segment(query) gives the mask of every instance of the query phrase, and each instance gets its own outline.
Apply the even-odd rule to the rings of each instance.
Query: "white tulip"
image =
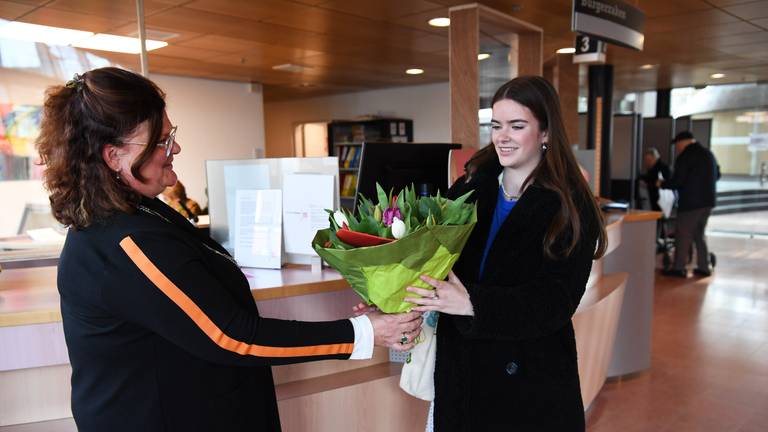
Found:
[[[406,232],[406,226],[404,222],[398,218],[394,216],[391,228],[394,239],[400,239],[405,236]]]
[[[333,215],[334,219],[334,220],[339,227],[340,228],[342,228],[345,223],[348,227],[349,225],[348,221],[347,219],[343,212],[336,210]]]

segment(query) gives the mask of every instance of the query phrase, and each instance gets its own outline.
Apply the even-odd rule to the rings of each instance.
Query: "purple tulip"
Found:
[[[383,214],[383,221],[385,226],[391,226],[395,217],[396,217],[402,220],[402,216],[398,207],[390,207],[385,210]]]

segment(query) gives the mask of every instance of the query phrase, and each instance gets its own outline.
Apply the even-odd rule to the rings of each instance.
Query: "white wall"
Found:
[[[149,77],[167,93],[167,111],[172,122],[179,126],[177,137],[183,151],[174,159],[174,167],[180,179],[185,184],[189,196],[204,206],[208,203],[204,193],[205,183],[205,159],[227,159],[250,158],[264,155],[264,136],[263,93],[260,85],[153,74]],[[0,236],[15,235],[26,202],[47,202],[47,196],[40,181],[0,181],[0,196],[4,206],[0,214]],[[59,83],[43,77],[20,74],[7,82],[5,74],[0,81],[0,94],[6,102],[42,105],[45,86]],[[13,85],[18,79],[25,79],[24,86]]]
[[[370,114],[406,118],[414,120],[414,142],[450,142],[450,91],[448,82],[426,85],[401,87],[282,102],[265,103],[266,147],[267,156],[272,157],[293,156],[294,149],[292,141],[293,129],[297,123],[343,119],[352,119],[357,116]]]
[[[177,140],[183,150],[174,159],[174,169],[186,187],[188,196],[205,206],[207,201],[204,191],[206,185],[205,172],[205,159],[233,159],[252,158],[264,155],[264,122],[263,93],[260,85],[152,74],[150,78],[154,81],[166,92],[167,112],[172,123],[178,125]]]

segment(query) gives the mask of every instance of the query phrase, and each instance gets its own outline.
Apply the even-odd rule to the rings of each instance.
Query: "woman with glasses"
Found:
[[[270,366],[327,359],[370,358],[374,344],[401,350],[410,349],[419,331],[420,314],[385,315],[375,312],[360,317],[328,322],[300,322],[261,318],[244,275],[228,252],[155,197],[178,180],[172,166],[181,149],[175,138],[176,128],[166,113],[163,91],[145,77],[117,68],[95,69],[47,91],[38,145],[54,217],[70,228],[58,267],[58,285],[64,329],[72,370],[72,409],[79,431],[211,431],[280,430],[280,426]]]

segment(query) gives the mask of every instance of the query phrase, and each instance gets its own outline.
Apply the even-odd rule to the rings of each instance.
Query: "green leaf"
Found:
[[[376,185],[378,201],[382,209],[387,209],[389,206],[389,202],[388,197],[386,193],[381,186],[380,186],[377,181]]]

